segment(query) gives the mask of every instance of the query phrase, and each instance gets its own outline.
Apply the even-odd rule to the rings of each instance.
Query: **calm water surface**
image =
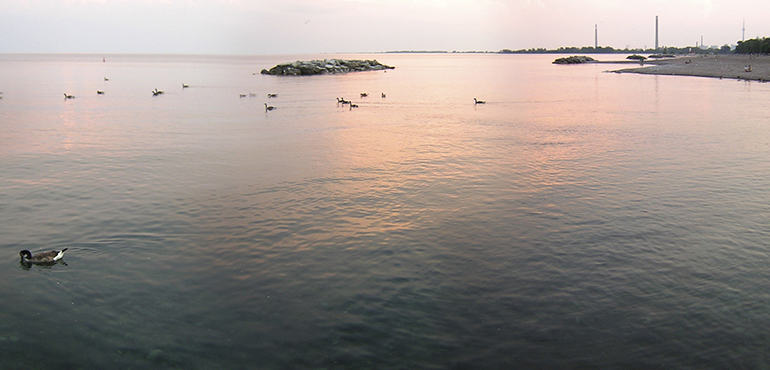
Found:
[[[770,225],[770,129],[770,85],[726,80],[602,73],[612,65],[555,66],[554,56],[381,54],[338,57],[372,59],[398,67],[393,71],[290,78],[259,75],[260,70],[282,62],[335,56],[226,57],[114,55],[79,55],[0,55],[0,261],[0,369],[443,369],[612,368],[757,369],[770,368]],[[66,248],[65,263],[27,268],[19,264],[18,252]],[[361,107],[352,110],[336,104],[336,96],[351,99]],[[264,102],[278,108],[265,113]],[[488,101],[474,106],[473,97]],[[152,97],[155,87],[166,93]]]

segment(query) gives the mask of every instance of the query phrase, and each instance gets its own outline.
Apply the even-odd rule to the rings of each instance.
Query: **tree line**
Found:
[[[763,37],[742,41],[738,41],[735,50],[731,50],[730,45],[724,45],[719,48],[711,48],[705,49],[698,47],[691,46],[681,47],[665,47],[658,49],[643,49],[639,48],[635,49],[617,49],[610,47],[561,47],[557,49],[534,48],[517,50],[503,49],[498,53],[547,54],[572,54],[576,53],[587,54],[611,54],[615,53],[624,54],[628,53],[669,54],[728,54],[732,53],[745,54],[770,54],[770,38]]]
[[[764,38],[758,38],[742,41],[738,41],[735,51],[736,53],[747,54],[770,54],[770,38],[762,37]]]
[[[500,50],[500,53],[510,53],[533,54],[568,54],[572,53],[593,54],[633,53],[655,52],[653,49],[615,49],[611,47],[604,47],[600,46],[598,47],[561,47],[557,49],[534,48],[517,50],[505,49]]]

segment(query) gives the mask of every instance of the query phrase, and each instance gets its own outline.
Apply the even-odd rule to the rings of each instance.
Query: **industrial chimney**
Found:
[[[598,49],[598,25],[595,25],[595,49]]]

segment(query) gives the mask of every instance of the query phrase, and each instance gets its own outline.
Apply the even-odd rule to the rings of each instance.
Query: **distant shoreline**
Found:
[[[751,80],[765,82],[770,82],[770,56],[754,55],[717,55],[713,56],[681,56],[673,59],[645,60],[644,65],[636,68],[628,68],[610,71],[616,73],[628,73],[658,75],[667,75],[701,77],[723,78],[743,80]],[[745,70],[750,65],[750,71]]]

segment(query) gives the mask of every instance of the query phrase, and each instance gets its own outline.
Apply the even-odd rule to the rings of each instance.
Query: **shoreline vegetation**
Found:
[[[514,50],[508,49],[504,49],[497,51],[468,51],[426,50],[401,50],[378,52],[384,54],[488,54],[588,54],[654,54],[658,53],[671,54],[728,54],[733,53],[730,46],[726,45],[718,49],[713,48],[705,49],[694,47],[666,47],[658,49],[644,49],[640,48],[632,49],[617,49],[610,47],[560,47],[556,49],[535,48]]]
[[[729,45],[724,45],[718,48],[716,47],[704,48],[696,46],[674,47],[664,47],[657,49],[650,48],[616,49],[612,47],[602,47],[604,46],[592,47],[587,46],[581,47],[561,47],[556,49],[536,48],[512,50],[510,49],[504,49],[497,51],[466,51],[426,50],[403,50],[385,51],[384,54],[393,53],[486,53],[509,54],[621,54],[717,54],[770,54],[770,38],[764,37],[760,37],[743,41],[738,41],[734,49]]]

